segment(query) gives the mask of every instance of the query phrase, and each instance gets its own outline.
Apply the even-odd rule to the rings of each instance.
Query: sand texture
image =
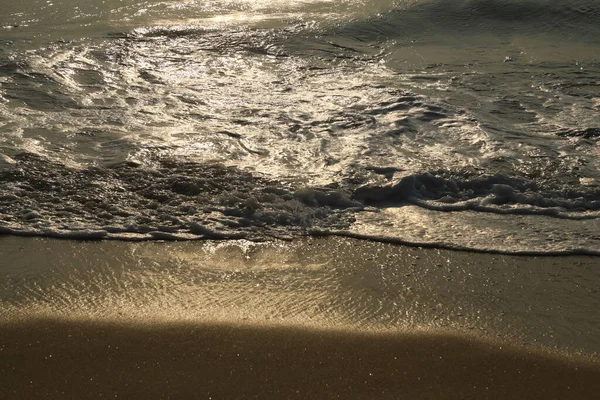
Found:
[[[83,242],[6,236],[0,239],[0,399],[122,398],[170,399],[272,399],[594,399],[600,391],[600,295],[596,285],[600,280],[600,259],[592,257],[522,257],[415,248],[335,237],[302,239],[291,242]]]
[[[524,350],[457,336],[423,334],[409,335],[385,335],[278,328],[178,324],[139,326],[57,321],[35,321],[0,328],[0,371],[3,377],[0,389],[3,398],[27,399],[56,398],[234,399],[239,398],[274,399],[376,399],[593,399],[600,390],[600,366],[564,360]]]

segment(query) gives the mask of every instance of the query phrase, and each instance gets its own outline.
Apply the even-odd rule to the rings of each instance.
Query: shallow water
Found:
[[[122,322],[126,324],[183,322],[283,326],[367,332],[446,332],[583,355],[598,361],[600,353],[600,292],[596,283],[600,278],[597,258],[586,256],[550,257],[526,257],[413,248],[385,243],[344,238],[305,238],[291,242],[273,241],[258,243],[245,240],[168,242],[146,242],[70,241],[41,238],[4,237],[0,239],[0,254],[4,255],[0,269],[0,321],[7,323],[39,318]]]
[[[340,234],[445,247],[516,253],[599,253],[600,179],[597,142],[600,135],[600,6],[594,1],[396,1],[116,1],[54,2],[29,0],[0,6],[0,233],[64,237],[138,239],[246,238],[256,240],[312,234]]]

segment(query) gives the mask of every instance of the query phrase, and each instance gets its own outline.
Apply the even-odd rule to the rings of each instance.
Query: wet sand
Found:
[[[136,325],[38,320],[0,327],[0,372],[2,376],[0,391],[2,398],[36,399],[65,398],[226,399],[247,398],[270,399],[324,399],[337,398],[360,399],[593,399],[600,390],[600,366],[550,356],[526,350],[458,336],[429,334],[375,334],[250,326],[233,326],[197,324]]]
[[[0,236],[0,398],[36,399],[93,398],[197,398],[230,399],[242,398],[455,399],[593,399],[600,390],[600,291],[600,259],[593,257],[521,257],[414,248],[343,238],[310,238],[287,242],[256,243],[244,242],[85,242]]]

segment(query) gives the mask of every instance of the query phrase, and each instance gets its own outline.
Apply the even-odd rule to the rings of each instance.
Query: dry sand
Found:
[[[44,320],[4,326],[0,329],[0,391],[2,398],[27,399],[71,398],[76,399],[112,398],[141,399],[226,399],[247,398],[270,399],[541,399],[594,399],[600,392],[600,366],[568,360],[459,336],[427,334],[364,334],[353,332],[195,324],[132,325]]]
[[[600,391],[600,291],[600,259],[591,257],[519,257],[422,249],[341,238],[326,238],[257,244],[245,242],[134,243],[114,242],[78,242],[30,238],[2,237],[0,247],[0,399],[182,398],[223,399],[247,398],[448,399],[594,399]]]

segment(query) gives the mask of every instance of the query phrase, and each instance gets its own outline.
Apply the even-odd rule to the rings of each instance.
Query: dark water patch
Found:
[[[368,41],[380,41],[392,38],[418,39],[428,41],[444,38],[439,34],[488,33],[509,37],[518,34],[538,35],[543,34],[566,38],[570,40],[597,42],[600,31],[600,6],[596,1],[586,0],[565,1],[533,0],[514,1],[496,0],[435,0],[419,2],[407,6],[401,4],[391,11],[360,21],[354,21],[341,29],[341,35]]]
[[[598,77],[598,71],[594,71],[596,74],[586,71],[586,76],[579,77],[578,79],[572,79],[568,80],[564,79],[554,84],[554,87],[557,91],[566,95],[591,99],[597,97],[600,92],[600,82],[594,79]]]
[[[589,127],[587,128],[563,128],[557,131],[556,134],[561,137],[580,137],[588,139],[593,139],[600,138],[600,128],[596,127]]]
[[[9,62],[0,66],[0,75],[8,78],[6,82],[1,85],[2,93],[5,98],[15,102],[20,103],[34,110],[48,112],[80,107],[77,103],[63,86],[52,76],[46,73],[36,72],[25,62]]]
[[[504,121],[508,121],[512,123],[529,123],[537,121],[537,114],[524,108],[520,101],[509,97],[505,97],[494,102],[494,106],[489,112],[495,115],[501,117]]]
[[[0,63],[0,76],[11,76],[19,72],[24,66],[18,62],[6,60],[2,60]]]

